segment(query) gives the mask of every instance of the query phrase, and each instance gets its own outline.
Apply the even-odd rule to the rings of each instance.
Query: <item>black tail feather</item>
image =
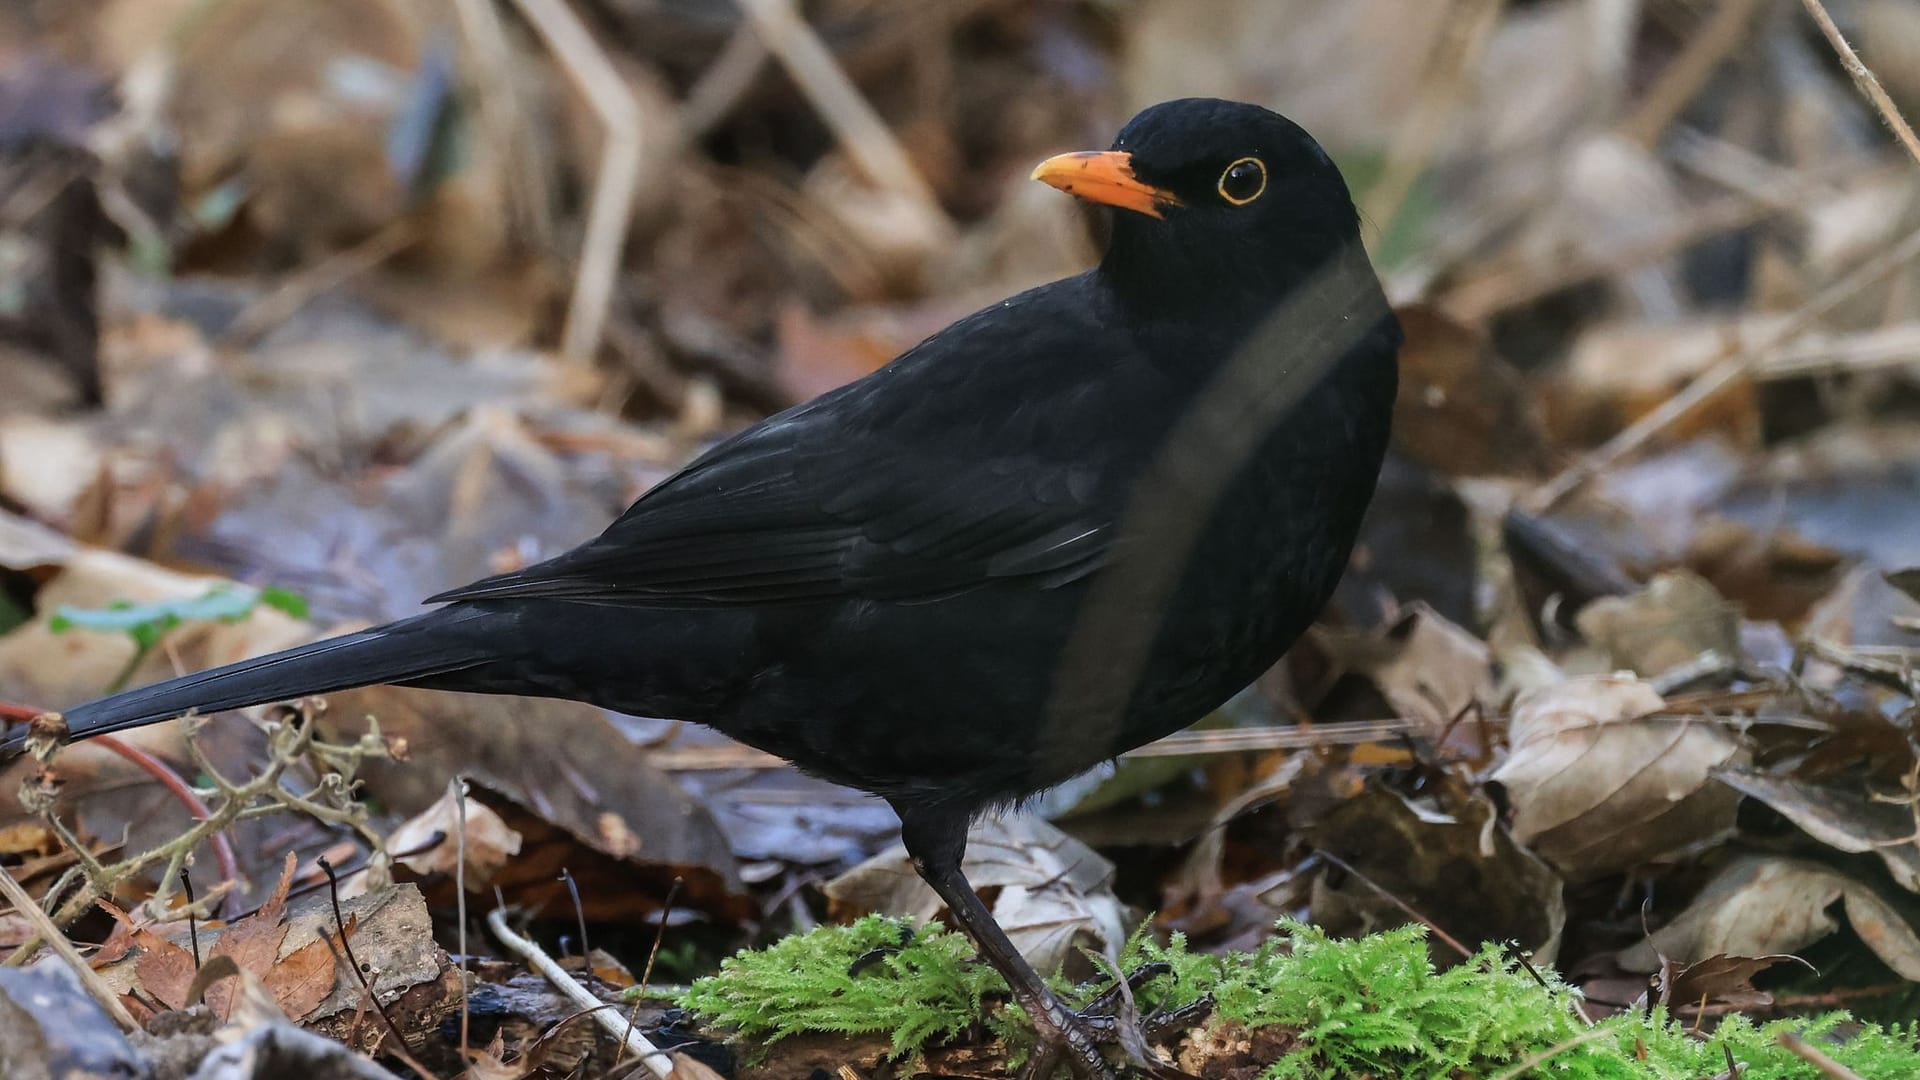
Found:
[[[62,713],[70,738],[76,740],[147,725],[193,712],[208,713],[377,684],[407,681],[473,667],[484,660],[468,624],[491,613],[482,609],[460,605],[361,632],[340,636],[141,687],[75,707]],[[25,746],[25,727],[0,741],[0,761],[15,755]]]

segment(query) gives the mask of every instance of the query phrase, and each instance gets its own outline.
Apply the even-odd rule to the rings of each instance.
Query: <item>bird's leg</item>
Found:
[[[958,926],[972,938],[984,959],[1006,979],[1013,996],[1035,1025],[1039,1043],[1022,1074],[1022,1080],[1048,1080],[1063,1060],[1081,1080],[1118,1080],[1119,1073],[1100,1050],[1101,1043],[1119,1042],[1137,1067],[1160,1077],[1184,1076],[1152,1058],[1139,1038],[1116,1038],[1118,1023],[1111,1008],[1077,1013],[1062,1004],[1010,941],[962,873],[966,824],[965,816],[903,812],[903,838],[917,872],[943,900]]]

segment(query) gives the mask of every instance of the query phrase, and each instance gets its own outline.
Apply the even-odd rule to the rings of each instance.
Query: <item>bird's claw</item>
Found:
[[[1143,965],[1128,973],[1123,986],[1117,982],[1076,1012],[1056,1004],[1035,1017],[1039,1039],[1033,1054],[1020,1073],[1020,1080],[1050,1080],[1061,1064],[1066,1064],[1079,1080],[1119,1080],[1123,1071],[1135,1072],[1160,1080],[1194,1080],[1190,1075],[1159,1059],[1148,1045],[1203,1021],[1211,1012],[1214,1002],[1209,995],[1174,1009],[1160,1010],[1142,1019],[1133,1011],[1131,993],[1153,978],[1171,970],[1167,964],[1157,962]],[[1116,1068],[1101,1049],[1105,1046],[1119,1046],[1125,1061],[1125,1069]]]

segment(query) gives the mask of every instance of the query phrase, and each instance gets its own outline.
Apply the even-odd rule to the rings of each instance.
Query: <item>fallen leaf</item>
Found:
[[[1497,825],[1495,807],[1482,795],[1444,796],[1439,792],[1411,798],[1371,781],[1358,795],[1334,802],[1312,819],[1296,823],[1315,849],[1335,856],[1365,878],[1333,869],[1313,882],[1311,920],[1345,936],[1406,924],[1408,907],[1469,949],[1486,940],[1515,941],[1541,963],[1552,963],[1559,950],[1567,915],[1561,876]],[[1451,963],[1461,958],[1438,944],[1434,955]],[[1297,799],[1289,819],[1311,813]]]
[[[559,872],[571,870],[588,920],[621,921],[657,911],[676,877],[682,881],[675,903],[727,920],[745,920],[757,909],[740,882],[731,850],[707,808],[651,763],[647,750],[625,737],[598,708],[577,702],[430,691],[395,687],[372,687],[335,695],[319,722],[326,738],[351,742],[367,730],[366,717],[376,718],[382,734],[407,740],[408,762],[370,761],[361,774],[367,795],[400,813],[419,814],[442,798],[455,773],[469,778],[471,797],[487,805],[520,840],[519,855],[500,864],[491,875],[511,903],[533,910],[572,910],[573,902]],[[431,903],[453,902],[450,881],[443,892],[429,889]]]
[[[1888,966],[1905,978],[1920,981],[1920,933],[1869,885],[1819,862],[1747,854],[1731,861],[1703,887],[1686,909],[1647,940],[1619,951],[1615,960],[1628,971],[1658,972],[1664,957],[1686,965],[1714,956],[1760,956],[1792,953],[1832,934],[1839,926],[1827,910],[1840,900],[1855,931]]]
[[[1121,906],[1112,891],[1113,864],[1079,841],[1038,818],[1022,815],[984,818],[971,827],[963,870],[976,891],[996,890],[991,906],[995,917],[1016,947],[1040,971],[1054,971],[1078,956],[1077,946],[1088,946],[1112,959],[1126,936]],[[903,846],[897,845],[830,881],[823,889],[837,911],[848,915],[878,912],[926,921],[942,910],[942,902],[912,868]]]
[[[135,946],[139,949],[135,963],[138,985],[152,997],[175,1010],[187,1008],[190,988],[199,969],[192,953],[148,930],[136,929],[133,933]]]
[[[1765,1008],[1773,1003],[1773,995],[1755,988],[1751,980],[1761,972],[1783,961],[1798,961],[1797,957],[1781,954],[1753,957],[1720,954],[1691,963],[1673,973],[1661,989],[1663,1001],[1674,1007],[1720,1004],[1739,1009]]]
[[[282,920],[287,895],[297,863],[296,853],[288,851],[278,883],[263,905],[251,915],[230,925],[214,944],[207,959],[224,956],[229,957],[241,971],[264,978],[275,966],[288,929]],[[209,986],[205,1000],[216,1016],[225,1019],[231,1015],[239,987],[237,980],[228,980]]]
[[[1422,603],[1411,605],[1406,619],[1387,634],[1391,648],[1385,660],[1362,668],[1399,716],[1418,719],[1427,725],[1429,735],[1434,736],[1453,724],[1476,703],[1492,698],[1491,654],[1486,643]]]
[[[1585,606],[1576,617],[1576,624],[1586,641],[1606,652],[1612,665],[1650,679],[1711,652],[1729,661],[1741,656],[1739,614],[1705,579],[1684,570],[1658,574],[1643,590],[1624,596],[1602,597]]]
[[[1884,863],[1896,883],[1909,891],[1920,892],[1920,837],[1913,809],[1905,800],[1877,801],[1862,791],[1812,784],[1741,769],[1726,769],[1715,775],[1734,789],[1769,806],[1819,842],[1849,854],[1875,853]]]
[[[1548,459],[1544,439],[1526,383],[1517,371],[1495,354],[1485,334],[1426,304],[1413,304],[1395,309],[1407,338],[1400,354],[1401,376],[1393,423],[1395,445],[1413,459],[1450,476],[1537,474]]]
[[[1715,770],[1744,761],[1740,744],[1724,727],[1697,719],[1663,714],[1664,699],[1648,684],[1627,676],[1582,677],[1531,691],[1516,701],[1510,728],[1511,751],[1489,779],[1504,785],[1513,811],[1513,837],[1546,858],[1571,880],[1582,881],[1624,870],[1723,835],[1733,828],[1738,795],[1712,778]]]
[[[442,798],[392,831],[385,844],[390,852],[410,852],[396,861],[417,874],[454,873],[463,842],[466,856],[465,887],[473,893],[490,888],[496,872],[521,850],[522,836],[510,829],[496,812],[472,796],[464,797],[464,843],[460,838],[463,826],[462,813],[451,790]],[[440,843],[431,843],[436,835],[441,838]]]
[[[337,944],[330,949],[327,942],[316,940],[294,950],[275,963],[261,981],[288,1018],[298,1022],[317,1009],[335,989],[339,975],[336,954]]]

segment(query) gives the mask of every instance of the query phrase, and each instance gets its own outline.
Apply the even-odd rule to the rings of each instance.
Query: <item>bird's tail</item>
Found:
[[[79,706],[61,713],[71,739],[77,740],[150,724],[192,712],[209,713],[370,685],[408,681],[457,671],[485,662],[472,623],[493,613],[465,605],[457,605],[424,615],[137,688]],[[15,756],[25,744],[25,727],[0,741],[0,761]]]

